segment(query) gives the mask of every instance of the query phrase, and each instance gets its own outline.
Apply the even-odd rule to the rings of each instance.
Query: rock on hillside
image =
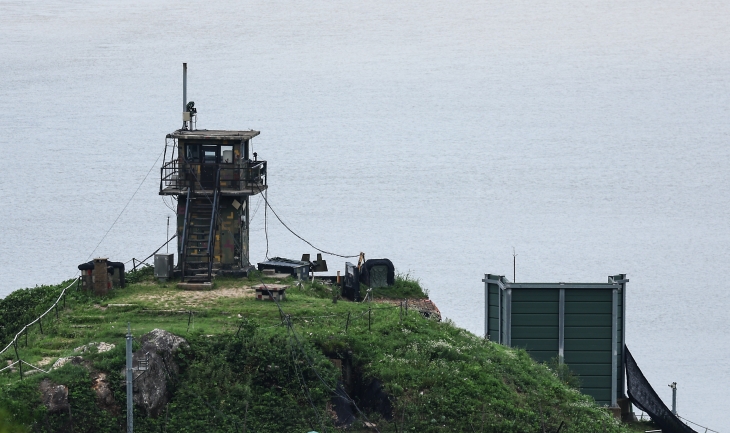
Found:
[[[68,387],[64,385],[55,383],[48,379],[44,379],[39,385],[39,389],[41,393],[42,402],[50,413],[59,413],[68,412],[70,408],[68,400]]]
[[[141,359],[149,358],[149,365],[148,370],[141,372],[135,372],[135,377],[140,376],[135,380],[134,403],[146,410],[147,416],[157,417],[168,402],[170,397],[168,382],[175,379],[179,372],[179,367],[175,361],[174,355],[181,345],[187,345],[186,340],[167,331],[159,329],[155,329],[140,338],[142,347],[133,354],[133,366],[138,367]]]

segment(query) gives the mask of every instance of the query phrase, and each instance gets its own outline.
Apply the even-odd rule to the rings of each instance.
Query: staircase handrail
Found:
[[[220,176],[221,168],[218,166],[216,177],[214,193],[214,197],[212,205],[211,217],[210,222],[207,253],[208,255],[208,278],[212,278],[212,268],[215,239],[214,235],[215,233],[215,225],[217,217],[217,213],[220,187]]]
[[[187,258],[186,248],[187,242],[187,228],[188,224],[191,201],[191,193],[192,189],[188,188],[186,204],[184,217],[182,237],[180,241],[179,258],[181,269],[181,277],[184,281],[185,273],[185,261]]]

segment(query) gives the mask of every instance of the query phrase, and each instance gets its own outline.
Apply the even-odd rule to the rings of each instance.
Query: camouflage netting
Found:
[[[625,345],[625,357],[626,375],[628,387],[628,394],[630,399],[633,404],[648,414],[654,422],[661,428],[664,433],[697,433],[678,419],[666,406],[658,396],[641,371]]]

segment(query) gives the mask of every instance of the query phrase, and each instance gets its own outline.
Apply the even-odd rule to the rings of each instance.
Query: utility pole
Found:
[[[131,326],[128,321],[128,331],[126,335],[126,381],[127,403],[127,433],[133,433],[133,379],[132,356],[132,341]]]
[[[672,390],[672,413],[677,416],[676,404],[677,384],[676,382],[671,383],[673,384],[668,385]]]

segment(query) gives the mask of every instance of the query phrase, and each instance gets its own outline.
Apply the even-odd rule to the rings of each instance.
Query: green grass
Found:
[[[590,399],[565,385],[548,366],[534,362],[525,351],[512,349],[482,339],[448,322],[438,322],[384,303],[332,302],[332,286],[306,283],[298,289],[293,279],[276,280],[257,274],[248,279],[218,278],[213,291],[188,292],[177,289],[175,283],[157,283],[147,269],[129,276],[130,285],[99,299],[74,290],[67,297],[65,308],[43,321],[43,335],[37,325],[28,332],[28,345],[20,338],[19,356],[31,363],[73,355],[76,347],[93,342],[115,343],[117,347],[108,353],[83,355],[97,369],[117,377],[113,390],[118,403],[125,399],[120,383],[127,322],[137,337],[157,327],[187,338],[191,346],[180,354],[181,374],[172,385],[174,394],[165,418],[147,419],[141,412],[135,420],[137,431],[235,431],[246,420],[250,431],[302,431],[331,429],[334,424],[326,409],[330,393],[340,375],[327,358],[350,359],[355,382],[350,391],[382,432],[438,432],[445,431],[504,432],[553,432],[564,421],[562,432],[630,432]],[[62,423],[62,419],[46,414],[38,399],[37,383],[46,377],[69,386],[79,421],[74,431],[111,431],[124,422],[123,417],[100,409],[94,404],[85,370],[70,365],[47,374],[39,373],[18,381],[18,373],[0,372],[0,408],[10,411],[17,420],[40,431],[51,431],[43,426]],[[294,334],[282,323],[282,316],[275,303],[254,300],[248,288],[261,282],[293,285],[281,307],[292,321]],[[365,406],[358,388],[376,379],[382,382],[391,400],[394,416],[389,420]],[[400,274],[394,287],[375,293],[375,297],[426,297],[417,280]],[[5,361],[15,359],[14,350],[2,354]],[[312,370],[301,351],[305,351],[317,368]],[[353,431],[365,431],[357,421]],[[0,300],[0,315],[6,307]]]
[[[413,277],[408,273],[404,274],[398,273],[395,277],[394,285],[389,287],[373,288],[373,297],[391,298],[395,299],[412,298],[424,299],[428,298],[428,291],[422,288],[419,280]],[[364,285],[360,292],[364,294],[367,289]]]

